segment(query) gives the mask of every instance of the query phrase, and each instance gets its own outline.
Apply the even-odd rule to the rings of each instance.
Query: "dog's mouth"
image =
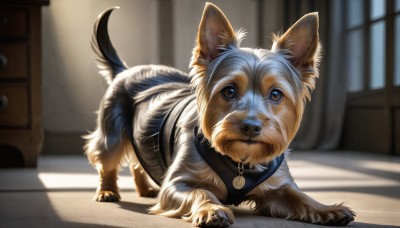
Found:
[[[249,138],[239,138],[232,139],[226,139],[222,141],[218,141],[219,143],[215,147],[220,153],[229,157],[236,162],[240,162],[245,163],[251,165],[259,164],[269,162],[272,158],[276,151],[276,146],[268,142],[261,139]]]
[[[250,139],[246,139],[248,140],[238,140],[238,141],[246,144],[249,145],[262,144],[262,142],[257,141]]]
[[[238,162],[242,162],[250,165],[251,166],[260,162],[259,157],[264,157],[267,146],[264,142],[252,139],[238,139],[233,141],[239,144],[234,145],[236,149],[239,149],[233,154],[229,154],[235,158],[234,160]]]

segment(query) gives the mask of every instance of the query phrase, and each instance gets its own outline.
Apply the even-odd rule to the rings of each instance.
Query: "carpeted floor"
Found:
[[[119,183],[122,190],[122,201],[118,203],[99,203],[92,200],[97,183],[97,174],[88,164],[86,159],[82,156],[66,157],[42,156],[39,161],[38,169],[0,169],[0,227],[175,227],[191,227],[191,224],[178,219],[173,219],[147,214],[147,209],[155,203],[155,199],[138,197],[134,191],[132,178],[126,169],[121,172]],[[289,160],[292,173],[301,189],[311,196],[320,201],[327,204],[342,202],[351,207],[357,214],[355,222],[351,223],[349,227],[400,227],[400,157],[394,157],[342,151],[330,152],[314,151],[312,152],[293,152]],[[236,220],[232,227],[320,227],[320,226],[259,216],[253,216],[246,207],[234,208]]]

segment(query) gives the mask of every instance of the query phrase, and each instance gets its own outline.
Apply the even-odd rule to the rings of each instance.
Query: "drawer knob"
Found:
[[[4,54],[0,53],[0,70],[6,67],[8,63],[8,59],[7,58]]]
[[[5,108],[8,104],[9,103],[8,99],[6,95],[0,95],[0,109],[1,109]]]

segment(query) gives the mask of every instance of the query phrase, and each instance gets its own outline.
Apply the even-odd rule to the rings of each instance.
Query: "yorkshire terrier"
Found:
[[[120,197],[117,182],[118,168],[128,161],[139,195],[146,197],[158,197],[158,203],[150,209],[150,213],[173,217],[179,217],[197,226],[211,226],[226,227],[234,222],[234,214],[227,205],[248,203],[255,214],[325,225],[346,225],[354,220],[355,213],[343,204],[325,205],[314,200],[299,190],[290,173],[286,159],[288,147],[299,128],[306,101],[311,99],[311,94],[315,87],[320,59],[319,22],[317,13],[306,14],[282,35],[274,36],[271,50],[244,48],[239,46],[245,34],[243,30],[235,31],[222,11],[212,3],[207,3],[204,9],[190,63],[191,72],[187,74],[171,67],[155,65],[138,66],[130,68],[119,58],[110,41],[106,24],[114,7],[104,11],[95,22],[92,44],[101,73],[110,84],[99,107],[96,130],[86,136],[85,152],[90,162],[98,170],[100,182],[95,197],[97,201],[119,201]]]

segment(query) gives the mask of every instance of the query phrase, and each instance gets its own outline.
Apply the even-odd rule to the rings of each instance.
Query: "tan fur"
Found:
[[[303,17],[281,36],[275,36],[272,50],[242,48],[238,45],[245,34],[241,31],[235,32],[223,12],[211,3],[207,3],[201,20],[191,62],[191,85],[196,94],[197,102],[190,103],[188,110],[177,124],[181,131],[176,140],[176,155],[173,162],[165,174],[158,196],[158,203],[150,209],[150,213],[183,219],[190,222],[195,226],[211,226],[224,227],[234,223],[234,215],[229,207],[222,203],[228,196],[228,190],[221,179],[199,154],[193,139],[195,126],[200,126],[199,130],[217,151],[237,162],[243,162],[257,170],[262,171],[267,163],[283,153],[288,157],[288,147],[299,128],[306,101],[311,99],[311,95],[318,77],[318,66],[320,59],[320,46],[318,34],[318,13],[307,14]],[[110,120],[117,119],[124,115],[112,115],[123,113],[124,100],[116,94],[128,94],[129,86],[137,71],[125,71],[114,80],[107,93],[114,96],[106,96],[99,116],[98,129],[87,137],[86,153],[91,164],[98,168],[100,183],[95,198],[99,201],[118,201],[120,197],[116,183],[117,171],[122,159],[131,153],[131,169],[140,196],[155,196],[158,189],[153,187],[149,178],[132,150],[128,149],[130,143],[125,128],[130,126],[114,126]],[[321,204],[300,191],[292,177],[285,159],[278,170],[268,179],[256,187],[245,196],[245,202],[251,205],[255,214],[326,225],[345,225],[354,220],[355,213],[342,204],[328,205]],[[249,119],[257,126],[249,133],[243,125]],[[156,99],[150,96],[132,97],[141,109],[141,103],[148,98]],[[278,90],[282,95],[281,99],[274,100],[270,97]],[[234,96],[230,97],[224,93],[226,88],[233,88]],[[139,119],[143,121],[147,112],[142,112]],[[102,133],[107,130],[115,133]],[[127,107],[134,106],[128,103]]]
[[[136,187],[136,190],[140,197],[156,197],[158,193],[157,189],[154,189],[150,183],[151,179],[149,178],[142,167],[136,168],[135,168],[132,166],[130,166],[131,173],[133,174]]]

